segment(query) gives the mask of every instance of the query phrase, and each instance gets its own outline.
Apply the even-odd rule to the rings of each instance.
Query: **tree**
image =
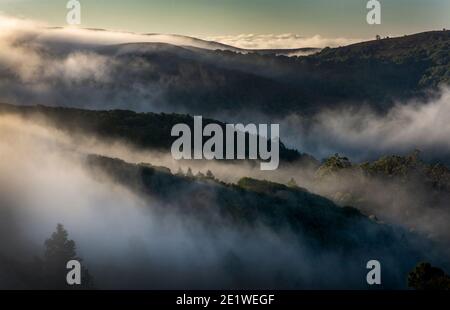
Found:
[[[186,177],[193,178],[194,176],[192,172],[191,168],[188,168],[188,170],[186,174]]]
[[[209,179],[215,179],[215,177],[213,173],[209,170],[208,170],[206,174],[206,177]]]
[[[200,179],[204,179],[205,177],[205,175],[201,172],[199,171],[196,176],[196,178]]]
[[[64,228],[62,224],[57,224],[56,232],[52,233],[51,238],[45,241],[45,246],[44,259],[50,262],[55,262],[59,260],[64,260],[66,261],[74,259],[78,259],[76,256],[76,246],[74,241],[68,239],[68,232]]]
[[[76,251],[76,243],[72,240],[68,239],[68,233],[62,224],[58,224],[54,233],[52,233],[51,237],[45,241],[45,248],[43,261],[38,262],[41,266],[40,270],[41,274],[40,278],[41,282],[41,288],[54,289],[59,289],[82,288],[80,289],[92,288],[92,278],[86,268],[82,267],[81,274],[82,281],[81,285],[69,286],[66,281],[66,276],[69,271],[66,267],[67,263],[72,260],[75,260],[81,263],[82,259],[77,256]]]
[[[176,174],[178,176],[184,176],[184,173],[182,169],[180,168],[182,167],[178,168],[178,170]]]
[[[408,157],[409,160],[416,163],[417,162],[420,160],[420,156],[421,152],[419,149],[415,149]]]
[[[291,178],[287,185],[290,187],[298,187],[298,186],[295,180],[293,179],[295,178]]]
[[[330,157],[323,162],[323,163],[316,172],[316,175],[319,179],[325,177],[331,176],[341,171],[341,169],[347,169],[352,167],[352,163],[350,161],[347,157],[341,157],[337,152],[335,155]]]
[[[431,266],[429,263],[422,262],[417,265],[408,275],[408,286],[417,290],[450,290],[450,277],[444,271],[439,268]]]

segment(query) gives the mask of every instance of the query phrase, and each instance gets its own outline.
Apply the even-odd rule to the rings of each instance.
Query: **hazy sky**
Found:
[[[400,35],[435,29],[440,29],[450,26],[450,0],[382,0],[382,26],[369,26],[366,22],[366,0],[192,0],[80,0],[82,7],[82,27],[88,27],[143,32],[173,33],[200,36],[250,34],[269,34],[292,33],[309,36],[318,34],[327,37],[336,37],[361,38],[372,37],[376,34],[387,35]],[[0,11],[6,14],[45,21],[54,26],[65,26],[66,4],[68,0],[0,0]]]

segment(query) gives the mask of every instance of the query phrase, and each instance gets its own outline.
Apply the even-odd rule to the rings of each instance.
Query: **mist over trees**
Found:
[[[282,117],[295,113],[312,115],[324,108],[352,106],[357,107],[364,101],[376,110],[385,112],[400,102],[420,97],[425,98],[430,97],[430,90],[438,91],[440,85],[449,83],[449,69],[448,50],[450,31],[433,31],[402,37],[370,41],[337,48],[327,48],[310,56],[290,57],[259,53],[244,53],[177,46],[165,43],[137,43],[110,45],[85,44],[68,36],[63,42],[53,39],[51,30],[42,30],[47,36],[31,36],[27,45],[20,40],[31,30],[18,30],[17,40],[8,39],[5,55],[24,54],[34,55],[36,61],[24,69],[29,59],[24,58],[4,73],[0,82],[0,100],[15,104],[38,104],[95,109],[124,109],[146,112],[186,113],[218,118],[231,117],[237,113],[251,115],[253,110],[263,115]],[[83,63],[76,71],[71,68],[71,63]],[[40,93],[38,85],[46,85],[48,90]]]
[[[432,266],[428,263],[422,263],[418,264],[408,275],[408,287],[418,290],[450,290],[450,276],[446,274],[442,269]]]
[[[83,266],[81,257],[77,257],[75,241],[68,238],[69,234],[62,224],[58,224],[55,232],[52,233],[51,237],[44,242],[45,248],[44,254],[42,259],[36,258],[35,263],[35,267],[42,272],[38,277],[42,284],[38,286],[39,288],[52,289],[68,289],[72,288],[81,289],[93,289],[93,280],[88,270]],[[81,284],[72,286],[68,284],[66,278],[68,272],[67,263],[73,260],[76,260],[82,264],[81,276]]]
[[[51,289],[241,289],[367,289],[365,262],[377,258],[383,266],[383,283],[380,288],[448,289],[450,246],[450,171],[447,160],[450,149],[448,141],[449,55],[450,31],[435,31],[397,38],[386,38],[338,48],[326,48],[308,56],[288,57],[269,51],[245,53],[241,51],[205,49],[159,43],[139,43],[102,45],[68,37],[55,41],[52,30],[33,29],[34,34],[45,32],[48,36],[27,36],[30,30],[11,30],[0,56],[0,91],[0,144],[0,287]],[[205,115],[204,122],[224,124],[230,120],[260,119],[284,123],[286,133],[281,137],[279,170],[263,175],[252,161],[171,162],[169,151],[174,138],[170,136],[172,125],[182,122],[192,127],[193,115]],[[67,286],[67,261],[82,262],[82,286]],[[61,223],[41,246],[50,226],[59,221],[70,227],[71,236]],[[413,151],[418,146],[427,148],[423,152]]]
[[[81,258],[77,256],[75,241],[71,240],[67,232],[62,224],[58,224],[55,231],[52,234],[43,244],[42,253],[37,253],[32,257],[17,258],[13,260],[3,258],[3,267],[9,268],[9,273],[8,277],[1,279],[0,284],[5,285],[10,289],[59,290],[68,290],[93,289],[95,288],[92,276]],[[67,276],[71,269],[67,267],[68,263],[74,260],[78,261],[81,265],[81,283],[70,285],[67,281]]]

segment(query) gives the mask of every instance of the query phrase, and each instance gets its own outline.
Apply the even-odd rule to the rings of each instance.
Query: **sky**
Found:
[[[367,25],[366,20],[366,0],[195,0],[80,0],[82,7],[82,28],[97,28],[144,33],[167,33],[188,35],[200,37],[247,34],[279,34],[290,33],[309,37],[318,35],[329,38],[343,37],[348,38],[373,38],[376,34],[387,35],[401,35],[450,27],[450,0],[380,0],[382,7],[382,25]],[[7,15],[43,21],[53,26],[66,26],[67,0],[0,0],[0,12]]]

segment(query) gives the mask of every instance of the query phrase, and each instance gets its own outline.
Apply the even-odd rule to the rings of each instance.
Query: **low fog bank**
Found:
[[[270,122],[278,121],[286,125],[285,135],[290,136],[293,145],[319,157],[331,150],[339,150],[344,147],[347,140],[335,139],[332,135],[317,142],[316,135],[324,131],[346,132],[356,128],[358,116],[377,117],[371,111],[360,111],[360,115],[354,115],[354,111],[344,111],[335,125],[332,121],[336,111],[320,112],[315,123],[305,125],[300,116],[284,117],[294,112],[311,114],[330,106],[343,106],[348,99],[353,106],[359,106],[361,100],[365,100],[385,111],[402,93],[405,99],[425,92],[425,86],[419,85],[420,78],[430,77],[426,73],[438,68],[424,62],[417,62],[417,67],[430,66],[423,76],[414,77],[418,84],[399,83],[398,87],[390,88],[389,79],[383,79],[383,65],[390,66],[377,60],[376,55],[371,55],[378,73],[366,84],[373,83],[378,87],[362,84],[367,75],[351,75],[345,65],[330,66],[324,57],[302,59],[239,54],[211,49],[193,47],[180,36],[169,36],[173,42],[163,36],[129,34],[79,29],[49,28],[31,21],[11,18],[0,15],[0,102],[24,105],[36,104],[94,109],[124,109],[146,112],[173,112],[214,116],[221,121],[226,119],[223,113],[231,113],[238,122],[256,122],[258,113],[265,113]],[[409,72],[392,63],[394,73],[392,78],[401,77]],[[362,142],[352,140],[353,148],[346,151],[357,151]],[[374,68],[364,67],[365,61],[361,63],[363,73]],[[404,111],[394,112],[392,117],[403,116]],[[439,73],[434,82],[445,81]],[[376,138],[377,133],[365,132],[371,138]],[[299,131],[303,133],[300,141],[295,141]],[[341,121],[351,122],[341,129]],[[351,59],[354,52],[359,55],[357,51],[348,50]],[[383,150],[370,148],[366,153]],[[279,38],[289,39],[290,35],[283,35]],[[333,61],[338,61],[338,56],[332,56]],[[368,121],[363,117],[360,122]]]
[[[211,227],[193,217],[185,217],[147,197],[143,198],[125,186],[116,183],[104,175],[100,175],[86,166],[85,152],[94,153],[157,164],[168,164],[167,159],[148,152],[128,151],[126,146],[105,145],[91,137],[81,140],[38,123],[12,116],[2,115],[0,119],[0,189],[2,221],[0,259],[7,262],[25,262],[42,253],[44,240],[49,237],[57,223],[63,223],[78,246],[78,252],[94,277],[95,285],[99,288],[297,288],[365,288],[365,262],[375,255],[382,260],[392,273],[386,279],[386,287],[403,287],[404,282],[405,262],[393,260],[392,253],[372,253],[369,246],[366,253],[342,253],[335,250],[313,247],[302,241],[302,236],[294,235],[288,230],[272,231],[261,225],[250,227],[235,227],[225,223]],[[230,166],[215,163],[211,166],[198,167],[214,169],[216,175],[230,176]],[[0,281],[2,287],[21,287],[22,283],[11,275]],[[233,175],[251,173],[252,168],[244,168],[240,171],[233,170]],[[415,261],[405,265],[412,267]]]
[[[311,117],[306,118],[300,115],[292,115],[286,118],[277,120],[281,123],[282,132],[281,136],[288,145],[314,155],[318,158],[325,158],[335,153],[343,154],[356,161],[375,159],[383,155],[396,154],[405,154],[415,149],[421,150],[424,158],[430,160],[444,160],[448,165],[448,157],[450,153],[450,126],[448,120],[450,113],[450,90],[449,86],[443,86],[438,93],[434,93],[429,101],[417,100],[399,103],[385,113],[378,113],[367,106],[342,108],[338,109],[325,109]]]
[[[368,39],[354,38],[325,38],[319,35],[317,35],[310,37],[304,37],[297,34],[287,33],[285,34],[246,34],[217,36],[208,36],[206,39],[246,49],[290,49],[307,48],[311,47],[314,48],[335,47],[343,46],[353,44],[359,42],[365,41]]]
[[[450,93],[448,85],[443,85],[439,93],[430,95],[430,101],[418,100],[399,103],[391,108],[385,107],[383,114],[376,112],[363,102],[354,102],[345,108],[344,102],[305,102],[301,95],[308,89],[284,97],[289,91],[289,87],[277,89],[277,84],[266,84],[279,75],[293,75],[312,74],[312,70],[306,73],[289,71],[289,63],[285,65],[269,62],[266,67],[243,58],[235,63],[224,54],[213,55],[175,46],[160,44],[147,45],[151,37],[103,31],[68,29],[51,29],[32,21],[16,19],[0,15],[0,102],[24,105],[41,105],[78,107],[92,109],[125,109],[137,111],[192,113],[234,123],[281,123],[281,140],[292,147],[321,159],[335,153],[346,155],[356,161],[373,159],[386,154],[404,154],[415,148],[421,149],[425,159],[447,161],[450,150],[448,138],[450,132],[447,117],[450,113]],[[293,108],[306,107],[305,114],[293,114],[286,116],[290,109],[275,117],[276,110],[288,104],[287,100]],[[274,114],[262,112],[266,106],[275,106]],[[322,109],[311,113],[309,104],[319,105]],[[276,88],[274,95],[262,90]],[[129,42],[144,42],[140,44],[116,45]],[[326,108],[339,104],[339,108]]]
[[[198,173],[206,174],[209,169],[217,179],[229,183],[236,183],[244,176],[286,184],[292,179],[300,186],[314,193],[325,196],[341,205],[351,205],[361,210],[368,216],[375,216],[382,221],[402,226],[411,231],[416,231],[444,244],[450,244],[450,232],[447,224],[450,217],[450,210],[446,204],[449,194],[445,192],[437,193],[424,186],[424,181],[412,178],[407,180],[379,178],[366,175],[358,170],[354,171],[339,173],[328,178],[318,178],[318,167],[299,163],[282,163],[279,169],[272,171],[261,171],[258,164],[251,161],[222,162],[218,161],[175,161],[169,152],[160,152],[141,149],[124,141],[108,141],[83,132],[73,132],[69,135],[63,132],[52,129],[51,121],[43,116],[38,118],[22,120],[24,127],[33,125],[42,131],[44,128],[52,133],[51,138],[53,144],[58,143],[64,150],[86,154],[96,154],[113,158],[119,158],[131,163],[150,163],[155,166],[161,166],[169,168],[174,173],[181,172],[186,173],[190,168],[195,176]],[[444,96],[438,102],[429,104],[442,104],[447,102]],[[356,166],[359,162],[350,157]],[[434,140],[444,144],[444,139]],[[405,151],[413,151],[405,146]],[[392,150],[392,154],[398,154]]]
[[[266,68],[244,57],[236,61],[232,52],[226,53],[214,52],[218,50],[241,51],[236,48],[228,47],[222,44],[174,35],[143,35],[106,31],[69,28],[49,28],[37,22],[0,15],[0,102],[24,105],[38,104],[56,106],[77,107],[91,109],[126,109],[145,112],[169,112],[190,113],[196,105],[196,111],[202,111],[211,105],[205,100],[226,106],[223,99],[233,100],[240,99],[235,90],[241,88],[240,92],[249,91],[243,84],[267,85],[266,77],[278,76],[278,64]],[[259,89],[253,89],[255,100],[266,97],[259,94]],[[223,98],[219,100],[210,97],[220,92]]]

